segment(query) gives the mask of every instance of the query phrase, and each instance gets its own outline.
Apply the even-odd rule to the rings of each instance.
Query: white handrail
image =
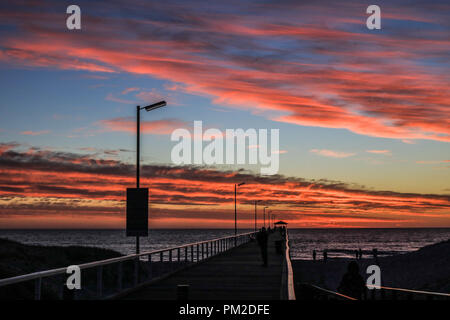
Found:
[[[388,287],[380,286],[376,286],[367,284],[366,286],[370,289],[381,289],[395,291],[399,291],[404,292],[417,294],[434,295],[449,297],[450,297],[450,293],[446,293],[434,292],[428,291],[416,290],[401,288]]]
[[[289,240],[287,228],[286,230],[286,236],[285,255],[287,271],[287,280],[288,300],[296,300],[294,285],[293,276],[293,271],[290,256]]]
[[[322,288],[315,285],[309,284],[307,284],[311,287],[316,289],[317,290],[333,295],[344,298],[344,299],[353,300],[357,300],[357,299],[343,294]]]

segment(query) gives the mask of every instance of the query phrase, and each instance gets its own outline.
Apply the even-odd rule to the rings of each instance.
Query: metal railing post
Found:
[[[137,285],[139,282],[139,257],[137,257],[134,261],[134,286],[138,286]]]
[[[199,244],[197,244],[197,251],[196,249],[197,261],[196,259],[197,263],[199,260]]]
[[[102,279],[104,277],[102,276],[103,272],[103,266],[98,266],[97,269],[97,296],[99,299],[102,295],[103,283]]]
[[[41,279],[40,277],[35,279],[35,283],[34,298],[36,300],[40,300],[41,298],[41,293],[42,277]]]
[[[123,271],[122,262],[119,262],[118,265],[118,277],[117,288],[118,292],[121,292],[122,290],[122,285]]]
[[[60,300],[64,300],[64,289],[66,285],[65,281],[65,277],[66,276],[62,275],[61,274],[60,279],[62,285],[59,286],[58,291],[58,296]]]
[[[151,280],[152,278],[152,261],[151,254],[149,254],[148,257],[148,279]]]
[[[161,274],[164,274],[164,252],[160,252],[160,258],[161,270]]]
[[[201,245],[201,249],[203,249],[201,251],[201,256],[203,261],[204,257],[204,244],[202,241]]]

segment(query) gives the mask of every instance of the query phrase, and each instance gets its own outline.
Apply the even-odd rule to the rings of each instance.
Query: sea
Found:
[[[371,250],[375,248],[379,251],[391,251],[402,253],[413,251],[425,246],[450,239],[450,228],[445,228],[373,229],[354,229],[345,228],[341,229],[289,229],[289,234],[291,253],[291,259],[311,260],[313,250],[320,252],[326,249]],[[90,230],[41,230],[0,230],[0,238],[6,238],[26,244],[50,246],[80,246],[99,247],[114,250],[126,255],[135,253],[135,238],[126,236],[125,230],[106,230],[102,229]],[[140,237],[140,247],[142,252],[162,249],[190,243],[234,235],[234,229],[158,229],[149,231],[149,237]],[[352,257],[350,255],[343,253],[333,253],[333,257]],[[253,230],[239,230],[239,233],[249,232]]]

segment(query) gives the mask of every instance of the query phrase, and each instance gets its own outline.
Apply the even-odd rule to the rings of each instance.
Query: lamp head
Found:
[[[161,101],[144,107],[144,108],[146,111],[150,111],[158,108],[166,106],[166,101]]]

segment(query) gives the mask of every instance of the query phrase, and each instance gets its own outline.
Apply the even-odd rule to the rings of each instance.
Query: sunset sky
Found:
[[[125,228],[125,189],[135,185],[135,107],[166,99],[167,107],[142,114],[141,186],[150,188],[150,228],[234,228],[234,183],[247,182],[239,188],[238,209],[241,228],[253,227],[254,201],[261,200],[258,211],[266,204],[278,218],[287,221],[291,227],[450,227],[450,4],[446,1],[376,1],[381,9],[381,30],[368,30],[366,9],[373,1],[192,1],[16,1],[0,5],[0,228]],[[262,176],[257,165],[175,166],[171,160],[173,129],[184,128],[192,131],[195,120],[202,120],[204,128],[233,129],[280,129],[280,169],[278,175]],[[66,25],[66,7],[76,3],[81,9],[81,30],[67,30]]]

